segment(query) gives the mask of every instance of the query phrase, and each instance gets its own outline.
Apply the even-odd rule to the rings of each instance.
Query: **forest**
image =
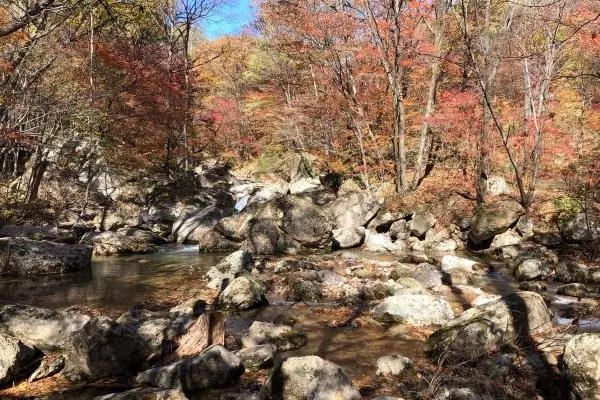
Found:
[[[262,399],[266,400],[445,399],[554,399],[591,400],[600,398],[600,83],[600,2],[596,0],[252,0],[250,18],[237,33],[208,34],[207,25],[225,25],[238,0],[0,0],[0,399]]]

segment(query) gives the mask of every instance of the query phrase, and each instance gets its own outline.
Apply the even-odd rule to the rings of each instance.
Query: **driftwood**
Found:
[[[195,323],[191,327],[178,341],[178,345],[175,354],[178,357],[185,357],[198,354],[210,346],[215,345],[224,345],[225,341],[225,316],[216,310],[212,309],[199,316]]]

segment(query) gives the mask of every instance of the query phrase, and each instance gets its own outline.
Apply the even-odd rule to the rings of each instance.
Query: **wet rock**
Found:
[[[539,294],[531,292],[518,292],[503,297],[499,300],[469,309],[456,318],[446,323],[429,337],[426,343],[426,351],[430,354],[435,355],[446,354],[451,357],[462,360],[473,360],[498,350],[508,343],[518,343],[524,340],[523,335],[530,335],[538,330],[546,327],[551,321],[551,314],[542,298]]]
[[[0,274],[16,275],[60,274],[73,272],[90,268],[91,262],[92,251],[91,247],[84,245],[73,245],[42,241],[33,240],[22,238],[0,238]]]
[[[0,387],[13,383],[22,378],[26,377],[31,371],[32,367],[38,357],[38,353],[35,348],[29,346],[14,337],[3,334],[0,334]]]
[[[276,346],[269,344],[261,345],[243,348],[235,354],[241,359],[241,361],[246,369],[250,369],[267,368],[272,366],[275,354],[277,350]]]
[[[329,214],[334,222],[334,229],[340,229],[345,228],[347,229],[362,226],[366,226],[369,221],[374,218],[381,207],[383,203],[381,199],[367,191],[355,192],[340,195],[329,207]]]
[[[516,232],[512,230],[509,230],[505,232],[495,236],[492,241],[490,248],[492,249],[509,246],[514,246],[520,244],[524,239]]]
[[[307,356],[303,357],[293,357],[289,358],[275,368],[262,394],[266,400],[300,400],[323,399],[352,400],[358,400],[362,398],[360,394],[342,368],[317,356]]]
[[[77,310],[72,310],[58,311],[30,306],[22,305],[7,305],[0,309],[0,332],[13,336],[18,339],[31,346],[34,346],[44,351],[49,350],[49,351],[66,348],[73,334],[82,329],[85,324],[90,321],[91,317]]]
[[[560,295],[575,297],[579,298],[586,297],[590,297],[594,295],[584,284],[578,283],[572,283],[557,287],[556,292],[559,296]]]
[[[576,242],[596,240],[600,237],[600,228],[596,220],[591,216],[589,216],[585,213],[579,213],[573,216],[559,220],[559,229],[562,236],[565,240],[572,242]]]
[[[573,387],[581,398],[587,400],[600,399],[600,334],[594,333],[583,333],[575,336],[568,341],[564,350],[563,360],[566,371]]]
[[[418,210],[413,214],[412,218],[409,223],[409,228],[411,235],[420,238],[424,238],[426,233],[432,228],[433,228],[437,221],[433,214],[426,210]]]
[[[402,295],[397,295],[386,298],[383,302],[373,309],[372,313],[380,320],[391,322],[400,322],[415,326],[441,325],[454,317],[452,309],[449,303],[444,300],[436,298],[432,296],[423,294],[404,294]]]
[[[109,394],[107,395],[94,398],[94,400],[189,400],[181,390],[175,390],[155,388],[137,388],[126,392]]]
[[[219,296],[219,302],[220,306],[229,309],[248,310],[266,305],[268,302],[265,296],[266,291],[263,285],[254,279],[248,276],[243,276],[234,279]]]
[[[228,285],[231,281],[240,276],[249,273],[254,263],[253,255],[249,252],[244,250],[239,250],[226,257],[217,265],[211,268],[206,274],[209,281],[208,287],[214,289],[221,289]]]
[[[162,367],[158,367],[142,372],[136,376],[136,380],[139,384],[143,384],[157,387],[175,389],[180,389],[184,391],[195,391],[208,388],[216,388],[225,386],[236,380],[244,371],[240,358],[228,351],[223,346],[214,346],[200,354]]]
[[[360,246],[365,236],[365,227],[354,227],[352,228],[347,228],[335,229],[332,231],[333,237],[333,243],[335,248],[344,249],[351,248]]]
[[[471,221],[471,229],[468,237],[470,242],[475,245],[479,245],[487,241],[492,239],[497,235],[502,233],[509,229],[512,225],[516,223],[519,218],[525,211],[519,203],[513,200],[505,199],[482,204],[477,209]]]
[[[441,260],[441,268],[443,272],[449,272],[452,270],[461,270],[468,273],[474,273],[476,270],[481,268],[482,266],[479,262],[472,260],[451,255],[444,255]]]
[[[243,347],[251,347],[268,344],[274,345],[278,351],[286,351],[295,349],[304,346],[307,340],[305,334],[287,325],[278,325],[271,323],[255,321],[249,329],[249,333],[242,338]]]
[[[149,242],[144,238],[132,236],[127,236],[118,232],[107,231],[95,235],[88,239],[84,236],[82,239],[83,244],[87,241],[92,244],[94,254],[106,256],[115,255],[146,254],[157,251],[156,245],[151,242]]]
[[[590,268],[584,263],[573,260],[566,259],[560,261],[555,268],[555,279],[561,282],[568,283],[582,282],[586,282],[590,280]]]
[[[66,355],[66,361],[64,374],[73,381],[102,379],[109,376],[130,375],[144,366],[146,352],[138,336],[134,333],[106,317],[96,317],[89,321],[84,327],[73,334]]]
[[[514,273],[515,277],[520,281],[532,280],[541,279],[548,277],[552,272],[548,265],[541,260],[533,259],[526,259],[519,263]]]
[[[519,284],[519,288],[520,290],[537,292],[543,292],[547,290],[547,286],[545,282],[537,281],[524,281]]]
[[[53,356],[46,356],[42,359],[40,364],[34,372],[28,377],[28,382],[32,382],[46,378],[54,375],[61,371],[64,367],[65,363],[65,358],[61,355],[55,355]]]
[[[400,355],[391,355],[389,356],[385,356],[378,358],[377,363],[377,368],[376,375],[380,375],[389,376],[387,375],[395,376],[399,375],[406,369],[412,368],[413,363],[411,359],[407,357]]]

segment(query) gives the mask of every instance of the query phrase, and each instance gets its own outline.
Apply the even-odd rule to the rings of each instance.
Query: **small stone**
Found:
[[[377,361],[377,368],[376,375],[383,375],[385,376],[390,375],[395,376],[400,375],[401,372],[408,368],[412,368],[412,361],[407,357],[400,355],[381,356]]]

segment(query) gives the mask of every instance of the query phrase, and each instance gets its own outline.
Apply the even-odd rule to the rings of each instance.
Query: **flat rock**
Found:
[[[380,304],[373,309],[372,313],[378,318],[385,321],[400,322],[415,326],[439,325],[451,320],[454,316],[451,306],[447,301],[424,294],[404,294],[400,295],[395,295],[387,298]]]

